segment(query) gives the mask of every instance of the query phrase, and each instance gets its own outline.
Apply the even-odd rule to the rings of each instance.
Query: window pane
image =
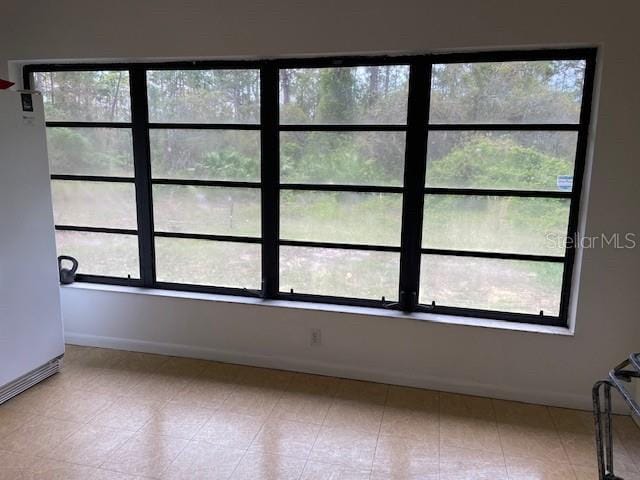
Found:
[[[207,187],[163,185],[155,185],[153,189],[154,209],[154,224],[157,231],[243,236],[260,236],[260,190],[247,188]]]
[[[558,190],[571,191],[577,142],[577,132],[475,132],[451,131],[430,131],[429,136],[427,167],[427,186],[432,187],[542,190],[554,191]]]
[[[55,224],[60,225],[68,225],[92,227],[137,229],[135,190],[134,183],[67,181],[53,180],[52,185],[52,190]]]
[[[557,316],[559,312],[563,267],[562,263],[553,263],[432,255],[423,255],[421,270],[420,303],[429,305],[433,301],[442,306],[533,314],[538,314],[542,309],[545,315]]]
[[[402,186],[403,181],[403,170],[405,150],[405,133],[401,132],[280,132],[280,178],[283,183],[293,183],[380,185]]]
[[[280,70],[280,121],[285,124],[405,124],[407,119],[407,106],[409,67],[404,65],[372,66],[329,68],[285,69]]]
[[[432,86],[430,106],[430,123],[578,123],[579,119],[585,64],[583,60],[564,61],[492,62],[444,64],[433,65],[432,73]]]
[[[240,243],[189,239],[180,239],[156,237],[155,244],[157,281],[165,282],[255,289],[259,289],[261,284],[261,245]]]
[[[258,70],[161,70],[163,71],[147,71],[147,79],[149,118],[151,122],[200,123],[259,123],[260,88]]]
[[[301,293],[330,296],[370,299],[379,299],[383,296],[388,300],[397,300],[399,279],[399,254],[383,252],[280,246],[280,290],[288,293],[292,287],[295,293]]]
[[[567,233],[570,200],[517,197],[499,197],[436,195],[425,195],[423,231],[423,247],[432,248],[564,256],[564,239]]]
[[[130,104],[129,75],[127,71],[105,71],[77,72],[42,72],[34,73],[34,88],[42,92],[45,111],[45,117],[47,121],[82,121],[105,122],[130,122]]]
[[[139,278],[138,238],[134,235],[122,235],[103,233],[64,231],[56,231],[57,255],[69,255],[74,257],[79,261],[78,273],[84,274],[121,277],[125,278],[129,275],[133,278]]]
[[[152,171],[153,178],[165,178],[242,181],[260,181],[260,131],[222,130],[161,130],[151,129],[150,134]]]
[[[388,194],[340,192],[281,191],[281,214],[280,219],[281,239],[381,245],[399,245],[400,239],[402,198],[401,194]]]
[[[52,174],[115,176],[134,177],[131,129],[126,129],[50,127],[46,129],[48,154]]]

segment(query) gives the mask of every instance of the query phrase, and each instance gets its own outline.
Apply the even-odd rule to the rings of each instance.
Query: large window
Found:
[[[25,67],[25,83],[44,92],[58,252],[80,259],[79,280],[309,301],[315,301],[566,325],[568,310],[595,61],[595,50],[550,50],[546,51],[290,60],[99,65],[32,65]]]

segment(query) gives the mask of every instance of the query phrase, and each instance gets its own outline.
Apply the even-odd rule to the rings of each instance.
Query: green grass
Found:
[[[426,196],[422,245],[433,248],[553,255],[563,255],[563,250],[547,240],[549,233],[560,238],[567,230],[568,202],[564,200],[497,197]],[[470,258],[428,257],[422,266],[421,302],[463,307],[533,313],[557,314],[563,265]],[[280,238],[294,240],[400,246],[402,198],[400,194],[325,192],[301,192],[282,190],[280,197]],[[398,300],[399,254],[346,250],[281,247],[280,256],[281,290],[335,296]],[[154,222],[156,231],[259,237],[261,233],[260,189],[155,185],[153,190]],[[155,238],[157,275],[158,281],[259,289],[261,276],[260,244]],[[513,147],[509,141],[481,138],[464,144],[432,167],[440,178],[454,180],[473,174],[495,188],[529,180],[538,186],[544,180],[535,169],[567,163],[520,147]],[[56,223],[121,228],[137,228],[133,185],[57,181],[53,183]],[[59,252],[77,256],[81,263],[80,272],[138,277],[137,240],[113,235],[58,232]],[[333,172],[340,178],[369,180],[386,174],[390,183],[397,181],[398,171],[380,172],[364,157],[366,149],[352,144],[351,137],[332,139],[318,135],[319,149],[311,159],[304,156],[305,150],[290,153],[283,168],[313,165],[313,178],[331,180]],[[475,151],[483,158],[475,173],[466,167]],[[499,168],[485,168],[495,155],[502,155]],[[231,165],[227,158],[206,157],[208,161]],[[253,160],[238,164],[248,172],[256,164]],[[339,173],[337,158],[349,158]],[[531,168],[527,172],[518,167],[523,161]],[[331,161],[321,162],[325,149]]]
[[[79,263],[78,273],[109,276],[139,278],[138,240],[136,236],[66,231],[56,231],[56,238],[58,255],[69,255],[75,257]]]

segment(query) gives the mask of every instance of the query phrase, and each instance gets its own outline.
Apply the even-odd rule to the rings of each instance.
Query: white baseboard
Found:
[[[201,359],[308,373],[422,388],[440,391],[554,406],[587,410],[591,410],[591,392],[587,391],[584,395],[578,395],[555,392],[516,389],[499,385],[464,382],[438,377],[415,376],[393,371],[379,371],[339,364],[313,361],[289,357],[259,355],[243,352],[179,344],[91,335],[71,332],[65,332],[66,343],[84,346],[90,346]],[[625,409],[616,404],[615,409],[620,413],[626,413]]]

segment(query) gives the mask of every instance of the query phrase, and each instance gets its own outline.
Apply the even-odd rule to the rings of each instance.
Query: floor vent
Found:
[[[47,378],[53,375],[59,371],[61,358],[61,356],[11,382],[0,389],[0,404],[5,402]]]

